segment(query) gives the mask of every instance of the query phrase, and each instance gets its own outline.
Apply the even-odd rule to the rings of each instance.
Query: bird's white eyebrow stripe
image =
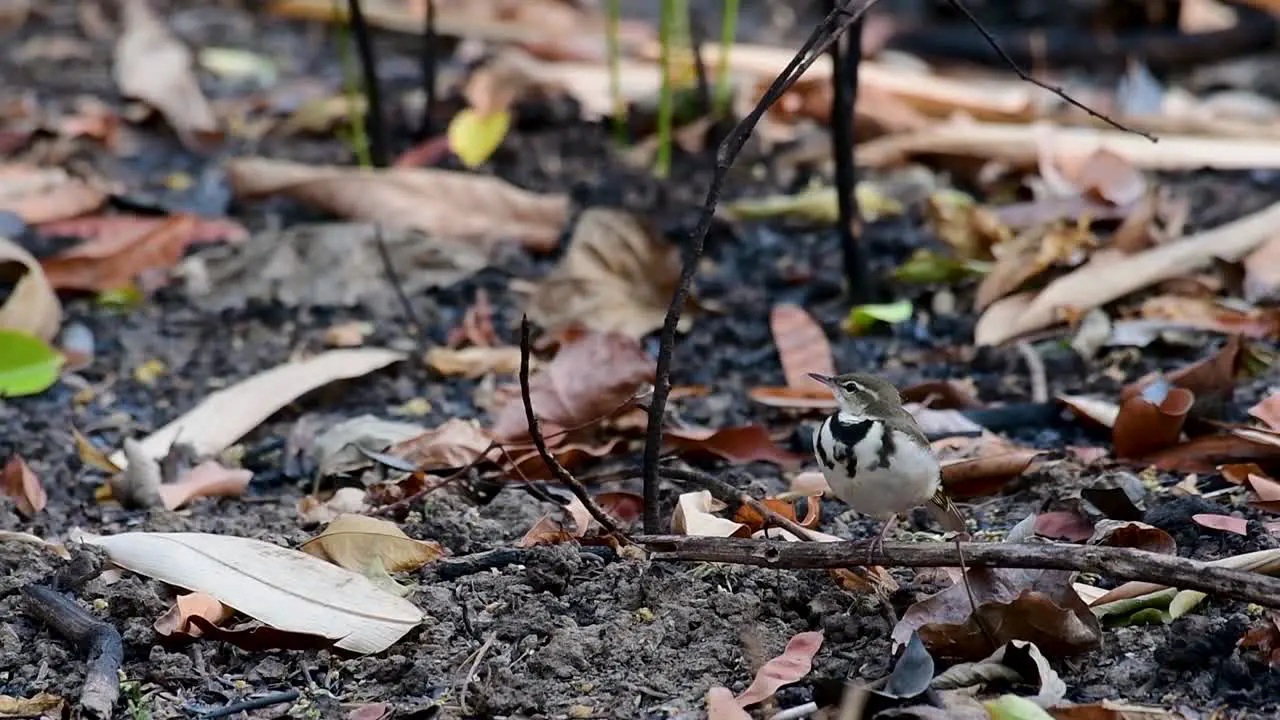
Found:
[[[854,380],[847,380],[840,384],[843,386],[853,386],[855,389],[864,393],[871,394],[867,387],[860,383]]]

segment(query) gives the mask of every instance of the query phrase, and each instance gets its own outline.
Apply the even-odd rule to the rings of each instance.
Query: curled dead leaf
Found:
[[[153,623],[154,630],[163,637],[178,636],[192,638],[200,637],[204,633],[200,628],[192,623],[192,618],[198,616],[216,626],[228,621],[236,612],[207,593],[196,592],[179,595],[175,600],[174,605]]]
[[[996,492],[1008,482],[1023,473],[1042,452],[1034,449],[1024,449],[946,462],[942,463],[942,481],[949,494],[954,498],[978,497]]]
[[[300,549],[309,554],[355,572],[364,573],[377,563],[388,572],[412,571],[443,556],[445,551],[439,544],[410,538],[393,523],[382,519],[353,514],[342,514],[330,523],[321,534],[305,542]]]
[[[683,493],[679,496],[671,521],[672,532],[679,534],[721,537],[750,537],[752,533],[750,528],[741,523],[712,514],[724,508],[723,504],[713,498],[709,490],[700,491]]]
[[[1130,396],[1122,403],[1114,425],[1112,436],[1117,456],[1123,458],[1140,457],[1171,446],[1178,442],[1187,416],[1195,400],[1195,394],[1184,388],[1171,386],[1168,382],[1159,381],[1147,386],[1141,393]]]
[[[1160,554],[1171,555],[1176,553],[1176,543],[1173,537],[1163,530],[1142,522],[1103,519],[1096,524],[1087,544],[1132,548]]]
[[[12,283],[10,292],[0,303],[0,330],[17,330],[34,335],[46,341],[52,340],[57,333],[62,321],[62,310],[61,305],[39,262],[21,246],[7,238],[0,236],[0,279]]]
[[[9,497],[14,499],[18,512],[23,515],[29,517],[43,510],[47,503],[47,495],[40,481],[21,456],[15,454],[9,459],[0,473],[0,492]]]
[[[552,330],[577,325],[601,332],[614,332],[637,339],[662,326],[669,303],[682,271],[679,248],[670,243],[647,221],[632,213],[613,209],[591,208],[581,214],[560,264],[536,286],[528,305],[528,315],[539,325]],[[691,316],[684,314],[681,319],[681,331],[691,326]]]

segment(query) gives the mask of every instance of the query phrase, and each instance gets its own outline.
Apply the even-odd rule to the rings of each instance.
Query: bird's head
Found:
[[[887,380],[871,374],[854,372],[835,376],[828,376],[810,372],[809,376],[830,388],[837,402],[840,411],[860,417],[884,417],[902,406],[902,400],[896,387]]]

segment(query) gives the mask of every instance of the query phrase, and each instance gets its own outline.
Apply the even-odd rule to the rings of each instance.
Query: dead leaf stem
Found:
[[[957,566],[961,551],[970,567],[1048,569],[1097,573],[1122,580],[1133,580],[1204,592],[1273,608],[1280,608],[1280,579],[1258,573],[1217,567],[1204,562],[1127,548],[1049,543],[885,543],[882,549],[869,552],[866,542],[797,543],[694,536],[642,536],[631,537],[633,541],[648,548],[653,560],[720,562],[778,568],[838,568],[868,565],[908,567],[936,567]]]
[[[521,359],[519,378],[522,399],[529,428],[529,434],[541,459],[550,470],[555,478],[569,488],[574,495],[581,501],[591,515],[608,533],[613,535],[625,544],[629,544],[626,536],[617,526],[609,515],[599,506],[580,481],[573,477],[548,450],[545,439],[542,434],[539,421],[534,411],[530,390],[530,360],[531,350],[530,325],[527,316],[522,316],[520,341]]]
[[[1030,382],[1032,403],[1047,403],[1049,397],[1048,393],[1047,374],[1042,358],[1030,343],[1025,341],[1017,343],[1017,348],[1027,365]]]

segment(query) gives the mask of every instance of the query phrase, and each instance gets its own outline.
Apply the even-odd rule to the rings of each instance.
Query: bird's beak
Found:
[[[832,376],[828,376],[816,373],[808,373],[809,377],[817,381],[830,388],[834,388],[834,379]]]

